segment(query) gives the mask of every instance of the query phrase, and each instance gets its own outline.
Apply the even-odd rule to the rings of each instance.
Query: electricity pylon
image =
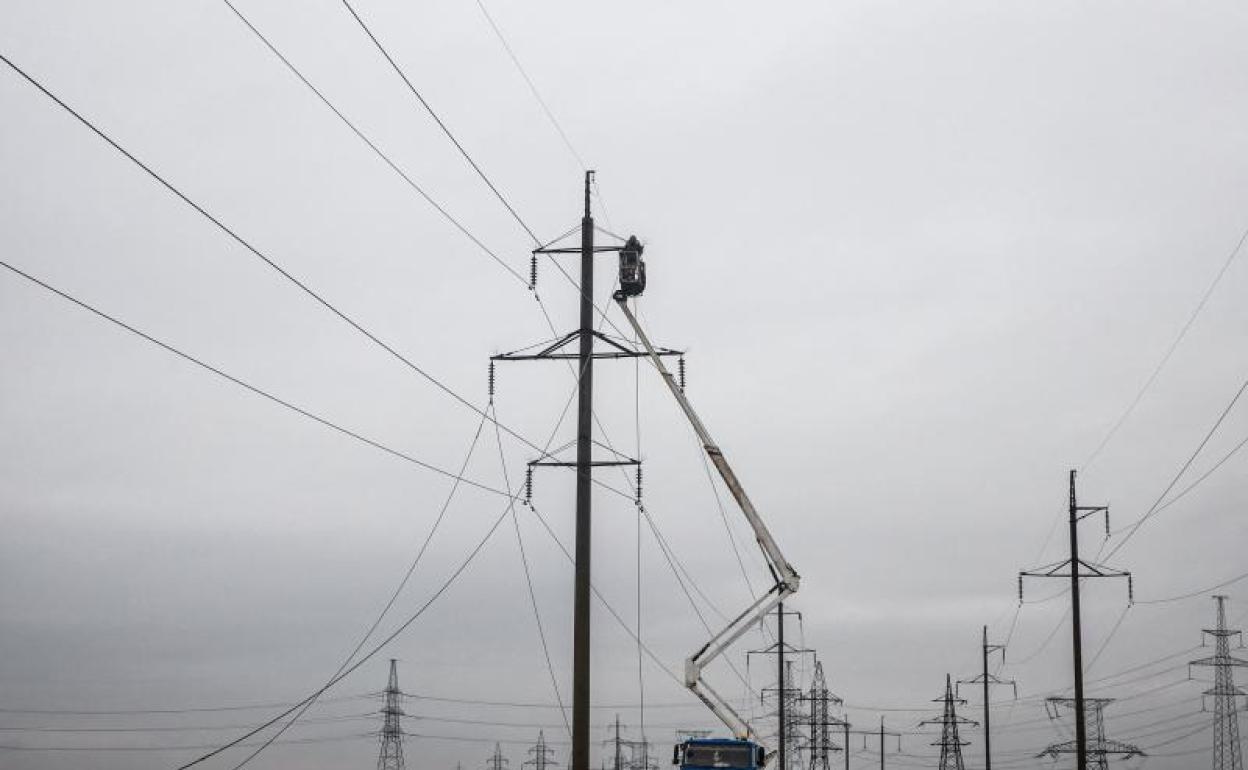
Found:
[[[1214,698],[1214,725],[1213,770],[1243,770],[1238,721],[1238,698],[1246,694],[1233,683],[1233,668],[1248,666],[1248,662],[1231,656],[1229,646],[1230,638],[1239,636],[1242,644],[1242,635],[1240,631],[1227,629],[1225,612],[1226,596],[1218,595],[1213,597],[1216,603],[1216,629],[1203,629],[1203,634],[1215,638],[1215,652],[1213,656],[1191,661],[1189,665],[1213,667],[1215,671],[1214,687],[1204,692],[1202,698],[1211,694]]]
[[[500,743],[496,743],[495,750],[491,756],[486,761],[486,766],[487,770],[506,770],[509,761],[502,755]]]
[[[522,763],[522,768],[532,768],[532,770],[546,770],[558,764],[553,758],[554,749],[549,747],[544,738],[544,732],[540,730],[535,745],[526,751],[531,757]]]
[[[839,697],[831,693],[827,685],[821,661],[816,661],[810,687],[806,697],[809,707],[809,757],[808,770],[830,770],[830,752],[845,750],[831,739],[831,729],[842,725],[844,721],[831,717],[830,706],[834,704],[839,706],[842,702]]]
[[[785,642],[786,617],[796,616],[800,626],[802,617],[800,612],[787,610],[781,602],[774,611],[777,622],[775,642],[764,649],[747,651],[747,661],[754,655],[775,655],[777,665],[776,686],[762,689],[762,696],[772,693],[776,696],[777,742],[777,770],[797,770],[800,765],[797,761],[795,740],[800,716],[795,719],[793,713],[801,696],[801,691],[792,680],[792,659],[805,655],[814,656],[814,650],[796,647]]]
[[[990,673],[988,669],[990,655],[995,652],[1001,652],[1004,663],[1006,646],[989,644],[987,635],[988,627],[984,625],[983,630],[981,651],[982,655],[982,673],[970,679],[959,680],[957,684],[981,684],[983,693],[983,725],[985,764],[985,770],[991,770],[991,742],[990,687],[994,685],[1009,685],[1013,688],[1015,700],[1017,698],[1017,683],[1013,680],[1003,680]]]
[[[1096,513],[1104,513],[1106,537],[1110,535],[1109,506],[1079,506],[1076,494],[1076,470],[1069,471],[1069,533],[1070,555],[1068,559],[1033,570],[1020,572],[1018,580],[1019,602],[1023,602],[1023,577],[1068,578],[1070,582],[1071,602],[1074,695],[1073,702],[1076,715],[1076,730],[1075,749],[1077,770],[1088,770],[1087,725],[1084,689],[1084,674],[1082,654],[1082,621],[1080,599],[1080,578],[1103,577],[1126,577],[1128,582],[1128,602],[1133,604],[1133,586],[1130,572],[1114,569],[1082,560],[1079,555],[1078,524],[1084,519]]]
[[[391,658],[388,685],[384,692],[385,702],[382,712],[384,719],[381,737],[381,745],[376,770],[404,770],[401,718],[404,714],[401,705],[402,692],[399,688],[396,660]]]
[[[942,728],[940,740],[930,744],[941,748],[939,770],[965,770],[961,748],[970,743],[960,740],[958,728],[960,724],[977,725],[974,721],[958,716],[955,707],[966,702],[955,697],[951,676],[947,673],[946,682],[946,690],[944,696],[933,701],[944,704],[941,718],[921,721],[919,726],[940,724]]]
[[[1088,768],[1095,770],[1107,770],[1110,756],[1122,759],[1147,756],[1143,750],[1136,746],[1106,738],[1103,712],[1105,707],[1115,699],[1089,698],[1084,701],[1086,712],[1085,734],[1090,733],[1091,737],[1084,748]],[[1037,755],[1038,758],[1047,757],[1055,759],[1064,754],[1079,754],[1079,747],[1074,740],[1049,745],[1044,751]],[[1046,710],[1051,708],[1050,718],[1056,718],[1059,707],[1073,708],[1075,703],[1073,698],[1052,697],[1047,699]]]
[[[581,243],[579,247],[559,247],[551,243],[533,250],[534,266],[538,255],[576,254],[580,256],[579,309],[579,327],[535,353],[520,351],[491,357],[491,362],[530,360],[575,361],[578,390],[576,451],[574,461],[561,461],[546,453],[530,463],[530,467],[549,466],[575,469],[576,520],[574,556],[572,723],[571,770],[590,770],[591,631],[592,551],[592,500],[594,467],[619,465],[639,465],[639,458],[624,458],[610,449],[611,460],[594,460],[595,446],[602,446],[594,440],[593,375],[594,361],[598,359],[638,358],[649,355],[595,329],[597,310],[594,304],[594,255],[606,252],[621,252],[625,245],[596,246],[590,194],[594,171],[586,170],[584,180],[584,206],[580,229]],[[655,355],[681,355],[678,351],[660,349]],[[531,273],[530,285],[535,289],[536,270]],[[531,473],[526,488],[531,492]],[[604,347],[595,349],[598,342]]]

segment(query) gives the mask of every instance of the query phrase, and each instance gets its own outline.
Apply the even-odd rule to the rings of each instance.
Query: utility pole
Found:
[[[778,766],[780,770],[790,770],[787,760],[788,726],[786,716],[786,687],[787,671],[785,667],[785,643],[784,639],[785,623],[785,616],[784,605],[781,601],[777,606],[777,618],[778,628],[776,649],[777,650],[778,724],[779,745],[778,750]]]
[[[752,655],[776,655],[777,682],[775,688],[764,688],[763,693],[775,691],[777,699],[777,770],[793,770],[789,763],[789,745],[792,734],[792,728],[788,707],[795,691],[790,685],[791,674],[788,664],[792,663],[792,656],[813,655],[815,650],[796,648],[785,642],[786,617],[795,616],[801,621],[801,613],[794,611],[787,611],[782,602],[777,605],[775,613],[777,628],[775,643],[763,649],[747,651],[747,658]]]
[[[1087,721],[1091,723],[1091,740],[1082,747],[1085,759],[1092,770],[1107,770],[1109,757],[1116,756],[1120,758],[1141,757],[1148,756],[1138,747],[1118,741],[1110,740],[1105,737],[1105,732],[1103,711],[1115,699],[1103,698],[1087,698],[1084,706],[1091,712]],[[1080,754],[1075,742],[1067,741],[1048,746],[1037,758],[1048,757],[1056,760],[1062,754]],[[1059,707],[1072,707],[1076,705],[1074,699],[1068,698],[1055,697],[1046,699],[1046,711],[1050,711],[1050,717],[1055,719]]]
[[[959,680],[958,684],[982,684],[983,710],[983,724],[985,763],[985,770],[991,770],[990,686],[995,685],[1009,685],[1013,688],[1015,700],[1017,697],[1017,686],[1015,680],[1003,680],[989,673],[989,657],[992,652],[1001,652],[1004,663],[1005,645],[991,645],[988,641],[988,627],[983,625],[982,640],[982,674],[967,680]]]
[[[1233,671],[1235,667],[1248,667],[1248,661],[1231,656],[1229,642],[1232,637],[1242,637],[1241,631],[1226,629],[1226,596],[1216,595],[1216,629],[1204,629],[1203,634],[1215,638],[1215,652],[1213,656],[1191,661],[1189,665],[1213,667],[1215,671],[1214,688],[1204,691],[1203,696],[1214,695],[1214,727],[1213,770],[1243,770],[1238,718],[1238,699],[1246,694],[1234,684]]]
[[[1020,606],[1023,601],[1023,577],[1052,577],[1069,578],[1071,595],[1072,641],[1075,696],[1073,702],[1076,714],[1076,770],[1088,770],[1088,745],[1085,704],[1080,595],[1080,578],[1125,577],[1128,581],[1128,601],[1133,604],[1133,586],[1130,572],[1112,569],[1082,560],[1079,556],[1078,523],[1095,513],[1104,513],[1106,537],[1110,531],[1108,506],[1080,506],[1077,501],[1076,486],[1076,470],[1069,471],[1069,533],[1070,557],[1066,560],[1029,571],[1019,572],[1019,592]],[[1061,571],[1068,567],[1067,573]]]
[[[589,770],[590,693],[591,569],[592,541],[591,535],[592,483],[593,350],[594,228],[590,202],[590,194],[593,172],[586,170],[584,188],[584,211],[581,226],[581,261],[578,375],[578,405],[575,502],[576,510],[573,656],[573,701],[572,770]]]
[[[535,266],[537,255],[580,254],[579,327],[536,353],[528,353],[529,348],[491,357],[491,393],[493,389],[493,362],[500,361],[542,360],[575,360],[578,392],[576,454],[574,462],[560,461],[546,454],[530,462],[526,482],[526,502],[531,495],[532,469],[536,466],[570,467],[576,469],[575,514],[576,527],[574,553],[572,728],[571,770],[589,770],[591,670],[591,607],[592,509],[593,467],[627,465],[640,466],[640,460],[616,454],[611,460],[594,461],[593,361],[597,358],[639,358],[649,354],[626,346],[594,329],[594,257],[597,253],[622,251],[625,245],[595,246],[595,227],[591,207],[591,187],[594,174],[593,170],[585,172],[579,248],[568,248],[547,244],[533,250]],[[661,356],[680,356],[682,352],[661,348],[655,352]],[[605,343],[609,350],[595,352],[595,340]],[[574,355],[566,351],[575,339],[578,350]],[[531,274],[531,288],[536,284],[536,269]]]
[[[851,730],[847,720],[843,725],[843,733],[845,737],[845,769],[849,769],[849,759],[848,742],[850,734],[863,736],[862,750],[866,751],[868,747],[867,739],[874,739],[878,737],[878,750],[880,757],[880,769],[884,770],[886,766],[886,738],[894,736],[897,740],[897,752],[901,753],[901,733],[885,730],[885,718],[881,715],[879,728],[875,730]]]
[[[404,770],[403,746],[402,742],[403,730],[400,719],[404,714],[401,705],[402,692],[399,687],[396,659],[391,659],[388,684],[384,692],[383,725],[381,736],[381,744],[376,770]]]
[[[975,722],[957,715],[955,706],[966,703],[955,696],[952,684],[951,676],[947,674],[945,695],[941,698],[935,699],[934,702],[942,703],[942,715],[938,718],[922,721],[919,726],[939,724],[942,728],[940,740],[930,744],[941,748],[939,770],[965,770],[961,749],[968,743],[961,740],[959,734],[959,725],[964,724],[975,726]]]

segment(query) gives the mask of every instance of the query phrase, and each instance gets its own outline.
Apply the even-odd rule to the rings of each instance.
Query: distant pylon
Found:
[[[932,702],[944,703],[941,718],[922,721],[919,726],[939,724],[943,727],[940,740],[930,745],[941,747],[939,770],[965,770],[961,748],[969,743],[960,740],[958,728],[960,724],[978,725],[974,721],[958,716],[955,707],[966,702],[955,697],[951,676],[947,674],[945,695]]]
[[[810,734],[808,770],[831,770],[830,761],[830,753],[844,749],[832,740],[832,727],[841,727],[843,722],[831,716],[830,709],[831,704],[841,705],[841,699],[829,691],[821,661],[816,661],[807,699],[809,706],[809,724]]]
[[[402,739],[403,733],[401,718],[404,714],[401,705],[402,692],[399,688],[396,659],[391,659],[388,685],[384,692],[385,702],[382,712],[384,719],[381,737],[381,744],[377,766],[377,770],[404,770],[404,763]]]
[[[496,742],[495,750],[488,760],[487,758],[486,765],[487,770],[505,770],[509,762],[502,754],[500,744]]]
[[[1087,767],[1091,770],[1107,770],[1110,756],[1123,759],[1148,756],[1139,747],[1106,738],[1103,711],[1115,699],[1103,698],[1087,698],[1084,700],[1087,743],[1086,749]],[[1078,747],[1075,740],[1049,745],[1038,757],[1049,757],[1055,759],[1064,754],[1078,754]],[[1055,716],[1058,707],[1075,708],[1075,699],[1055,697],[1048,698],[1046,708],[1052,708],[1051,717]]]
[[[544,732],[540,731],[536,743],[527,752],[531,757],[522,763],[522,768],[532,768],[532,770],[546,770],[559,764],[553,759],[554,749],[549,747],[544,738]]]
[[[1214,656],[1191,661],[1189,665],[1207,666],[1215,669],[1214,687],[1202,694],[1214,696],[1214,725],[1213,770],[1243,770],[1239,731],[1237,698],[1246,694],[1234,684],[1233,671],[1235,667],[1248,666],[1248,662],[1231,656],[1229,646],[1231,636],[1242,636],[1240,631],[1226,629],[1225,605],[1227,597],[1219,595],[1213,597],[1216,603],[1216,629],[1204,629],[1204,634],[1215,638],[1215,652]]]

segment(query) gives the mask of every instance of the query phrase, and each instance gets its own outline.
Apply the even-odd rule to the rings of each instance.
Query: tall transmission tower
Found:
[[[995,685],[1009,685],[1013,688],[1015,700],[1017,697],[1017,683],[1013,680],[1003,680],[989,672],[989,657],[996,652],[1000,652],[1004,663],[1006,646],[988,643],[988,626],[983,626],[981,651],[982,659],[982,672],[978,675],[969,679],[958,681],[955,691],[963,684],[982,684],[983,710],[983,723],[985,770],[991,770],[991,735],[990,688]]]
[[[1069,533],[1070,555],[1068,559],[1032,570],[1019,572],[1018,585],[1020,606],[1023,601],[1023,577],[1066,578],[1070,580],[1073,655],[1075,724],[1076,730],[1075,749],[1077,770],[1088,770],[1088,745],[1082,649],[1082,621],[1080,599],[1080,578],[1126,577],[1128,584],[1128,602],[1133,604],[1133,586],[1130,572],[1114,569],[1082,560],[1079,555],[1078,524],[1084,519],[1097,513],[1104,513],[1106,537],[1110,534],[1109,506],[1079,506],[1076,492],[1076,470],[1069,471]]]
[[[534,770],[546,770],[559,764],[553,759],[554,749],[548,746],[545,740],[543,731],[539,731],[538,737],[534,745],[526,751],[530,758],[522,762],[522,768]]]
[[[809,755],[808,770],[831,770],[830,761],[830,753],[845,749],[832,740],[832,728],[842,728],[844,721],[831,716],[830,709],[832,705],[841,705],[842,701],[839,697],[831,693],[827,685],[822,663],[816,660],[810,688],[806,697],[809,708]]]
[[[958,699],[954,692],[951,676],[947,674],[945,695],[932,701],[943,704],[942,714],[939,718],[921,721],[919,726],[940,724],[941,728],[940,740],[930,744],[941,748],[939,770],[965,770],[961,749],[970,743],[961,740],[959,734],[959,724],[978,725],[974,721],[958,716],[956,712],[956,705],[964,705],[965,701]]]
[[[762,689],[763,698],[770,694],[775,697],[776,709],[777,770],[798,770],[800,764],[797,753],[797,728],[802,718],[795,713],[802,694],[792,678],[792,658],[814,654],[814,650],[796,647],[785,641],[786,619],[795,616],[801,622],[800,612],[786,610],[782,602],[777,605],[774,615],[776,619],[776,642],[762,649],[747,651],[747,659],[754,655],[776,656],[776,686]]]
[[[1246,693],[1234,684],[1233,668],[1248,666],[1248,661],[1231,656],[1229,642],[1232,637],[1239,637],[1242,647],[1242,635],[1241,631],[1226,629],[1226,596],[1218,595],[1213,597],[1216,603],[1216,629],[1204,629],[1203,634],[1215,638],[1215,652],[1213,656],[1191,661],[1189,665],[1212,667],[1215,671],[1214,688],[1204,691],[1203,696],[1214,696],[1214,725],[1213,770],[1243,770],[1242,753],[1239,736],[1238,709],[1238,699]]]
[[[1085,734],[1090,733],[1091,737],[1084,748],[1088,768],[1095,770],[1107,770],[1109,759],[1115,757],[1122,759],[1146,756],[1145,752],[1136,746],[1106,738],[1103,713],[1106,706],[1115,700],[1106,698],[1089,698],[1084,701],[1086,712]],[[1049,757],[1055,759],[1064,754],[1078,754],[1079,748],[1073,740],[1050,745],[1036,757]],[[1051,708],[1050,717],[1055,718],[1060,707],[1072,708],[1076,705],[1073,698],[1054,697],[1047,699],[1046,709]]]
[[[555,258],[562,254],[580,255],[579,310],[579,327],[535,353],[520,351],[491,357],[491,361],[518,361],[522,360],[575,361],[578,384],[577,428],[575,461],[563,462],[544,456],[530,463],[530,468],[541,465],[574,468],[576,472],[575,493],[576,524],[574,554],[572,728],[571,770],[590,770],[590,698],[592,512],[593,468],[612,465],[639,465],[638,459],[624,458],[612,451],[612,460],[594,460],[593,364],[596,359],[640,358],[649,354],[627,346],[595,329],[594,280],[596,254],[621,251],[625,245],[596,246],[594,221],[591,208],[591,187],[594,171],[586,170],[584,181],[584,206],[580,230],[581,246],[565,248],[548,244],[533,250],[533,255],[545,254]],[[659,349],[657,355],[680,355],[679,351]],[[595,351],[595,343],[603,343],[604,349]],[[574,341],[577,352],[569,352]]]
[[[401,706],[402,692],[399,687],[396,659],[391,659],[388,684],[384,693],[385,701],[382,713],[384,717],[380,749],[376,770],[404,770],[404,765],[401,717],[405,715]]]
[[[510,762],[502,755],[500,743],[496,743],[493,754],[486,760],[486,770],[505,770]]]

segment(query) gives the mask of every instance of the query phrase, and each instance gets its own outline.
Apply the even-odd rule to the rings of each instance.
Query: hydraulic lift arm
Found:
[[[627,304],[627,297],[619,296],[616,300],[652,362],[688,419],[703,445],[704,450],[724,481],[752,529],[776,583],[685,661],[685,685],[699,697],[733,733],[738,738],[758,741],[751,728],[731,705],[702,680],[703,669],[781,602],[798,590],[800,578],[785,558],[720,449],[713,440],[673,376],[667,369]]]

